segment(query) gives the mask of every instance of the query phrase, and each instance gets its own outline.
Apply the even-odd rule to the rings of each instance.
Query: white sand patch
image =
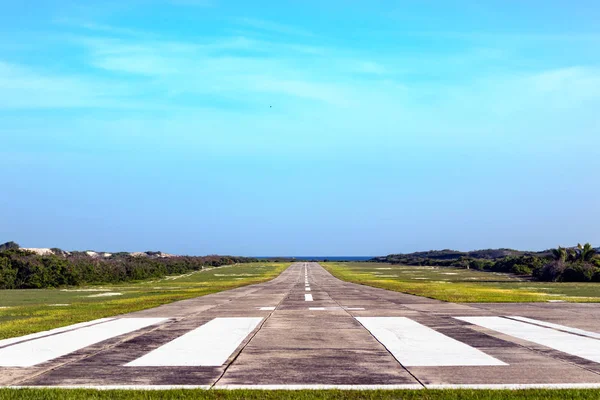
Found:
[[[32,252],[38,255],[44,256],[45,255],[53,255],[54,253],[51,249],[47,248],[20,248],[20,250],[22,250]]]
[[[458,275],[458,273],[454,272],[444,272],[440,274],[447,275]]]
[[[68,306],[71,304],[50,304],[47,306],[56,307]]]
[[[100,297],[104,297],[121,296],[122,294],[123,293],[115,292],[106,292],[108,293],[103,293],[92,295],[86,296],[92,298]]]
[[[398,277],[398,275],[378,275],[378,277]]]
[[[110,291],[110,289],[100,288],[93,288],[88,289],[61,289],[61,291],[68,292],[103,292]]]
[[[191,276],[200,271],[193,271],[193,272],[185,274],[179,275],[170,276],[166,276],[163,280],[174,280]]]
[[[429,278],[421,277],[416,277],[412,279],[419,280],[429,280]]]
[[[393,268],[375,268],[378,270],[390,270]]]
[[[5,306],[0,306],[0,309],[7,309],[11,307]]]

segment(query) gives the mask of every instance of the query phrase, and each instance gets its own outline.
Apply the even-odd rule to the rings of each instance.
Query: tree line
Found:
[[[494,272],[505,272],[528,276],[541,281],[586,282],[600,282],[600,257],[590,243],[570,248],[561,247],[542,252],[521,252],[503,249],[499,250],[487,250],[475,252],[464,253],[447,250],[406,254],[398,254],[375,258],[370,261],[417,266],[430,266],[453,267]],[[489,254],[497,255],[510,254],[495,258]]]
[[[133,256],[127,253],[120,253],[105,258],[93,257],[83,253],[75,253],[69,254],[65,252],[49,255],[40,255],[10,246],[5,246],[4,250],[0,250],[0,289],[31,289],[92,284],[109,284],[155,278],[161,278],[167,275],[187,273],[200,270],[204,268],[258,261],[254,258],[215,255],[199,257],[185,256],[166,257],[162,258],[147,256]]]

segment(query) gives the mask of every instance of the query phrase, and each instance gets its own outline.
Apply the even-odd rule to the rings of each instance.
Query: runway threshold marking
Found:
[[[572,333],[597,339],[600,339],[600,333],[592,332],[576,328],[572,328],[567,326],[562,325],[543,321],[533,319],[525,317],[513,316],[508,316],[507,318],[518,320],[523,322],[527,322],[532,324],[539,325],[564,331]]]
[[[507,364],[479,350],[459,341],[442,334],[432,329],[405,317],[355,317],[378,341],[382,343],[403,366],[502,366]]]
[[[0,340],[0,347],[5,347],[17,343],[30,340],[52,335],[60,333],[77,329],[88,326],[98,324],[109,321],[115,318],[103,318],[99,319],[75,324],[46,331],[40,332],[35,333],[23,336],[11,338]]]
[[[245,318],[231,317],[233,318],[216,318],[201,326],[173,340],[126,365],[132,367],[186,366],[200,366],[215,367],[223,365],[245,339],[259,324],[264,319],[259,317]]]
[[[305,301],[310,302],[314,301],[313,300],[313,298],[312,294],[305,294]]]
[[[500,317],[454,317],[457,319],[492,330],[514,337],[531,342],[591,361],[600,363],[600,341],[594,338],[584,337],[573,334],[560,331],[550,328],[542,327],[528,323]]]
[[[15,344],[0,349],[0,366],[7,367],[31,367],[71,353],[97,343],[156,324],[166,321],[168,318],[123,318],[112,320],[70,331]]]

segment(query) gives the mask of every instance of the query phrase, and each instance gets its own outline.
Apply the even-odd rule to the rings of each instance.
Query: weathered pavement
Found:
[[[498,304],[455,304],[343,282],[333,277],[316,263],[296,263],[272,281],[184,301],[71,328],[13,340],[0,340],[0,386],[162,387],[247,388],[360,387],[364,388],[483,387],[600,387],[600,305],[556,303]]]

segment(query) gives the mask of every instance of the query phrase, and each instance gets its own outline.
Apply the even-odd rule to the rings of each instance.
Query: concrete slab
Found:
[[[455,304],[343,282],[335,278],[316,263],[296,263],[272,281],[178,302],[118,317],[123,318],[170,318],[164,324],[144,328],[102,341],[32,367],[0,367],[0,385],[41,386],[78,386],[140,388],[209,387],[228,388],[373,388],[470,387],[474,388],[531,387],[598,387],[600,383],[600,363],[595,354],[571,354],[543,343],[536,343],[453,318],[456,317],[516,317],[544,322],[552,334],[578,343],[579,338],[597,342],[595,335],[600,333],[600,304],[539,303],[527,304]],[[404,366],[367,330],[355,318],[396,317],[406,318],[434,333],[505,363],[499,366]],[[260,318],[263,323],[240,343],[236,343],[222,366],[144,366],[126,365],[197,329],[215,318]],[[188,347],[191,360],[202,351],[202,344],[193,340],[180,347],[183,355]],[[419,338],[419,332],[407,325],[396,333],[400,339],[405,335]],[[27,339],[0,341],[0,352]],[[305,302],[305,294],[312,294],[313,301]],[[412,348],[413,356],[419,359],[419,351]],[[309,282],[310,291],[306,290],[305,280]],[[429,357],[438,357],[435,351]]]

